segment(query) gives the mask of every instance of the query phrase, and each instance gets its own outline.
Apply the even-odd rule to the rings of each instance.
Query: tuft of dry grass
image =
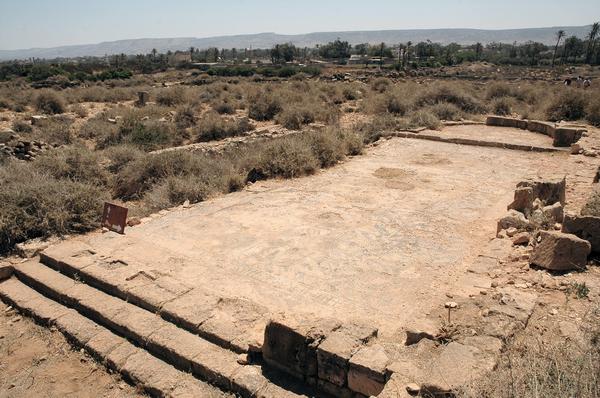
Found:
[[[63,97],[55,91],[49,90],[44,90],[37,94],[34,100],[34,104],[37,110],[44,113],[49,114],[60,114],[65,112],[66,108],[65,102]]]

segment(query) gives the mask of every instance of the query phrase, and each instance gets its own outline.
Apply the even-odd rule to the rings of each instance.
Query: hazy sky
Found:
[[[15,49],[93,43],[123,39],[173,37],[198,37],[267,32],[289,34],[319,31],[398,29],[423,28],[487,28],[492,29],[570,25],[585,25],[600,19],[600,0],[505,0],[499,1],[477,0],[305,0],[297,1],[271,0],[21,0],[0,0],[0,49]]]

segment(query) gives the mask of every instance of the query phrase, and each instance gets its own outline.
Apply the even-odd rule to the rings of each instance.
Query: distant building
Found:
[[[367,63],[368,59],[367,56],[355,54],[353,56],[352,54],[348,60],[348,64],[363,64]]]

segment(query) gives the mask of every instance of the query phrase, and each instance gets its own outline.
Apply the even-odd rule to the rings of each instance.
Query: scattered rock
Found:
[[[513,228],[517,230],[526,230],[530,228],[530,224],[524,214],[511,208],[505,216],[498,221],[497,232],[499,233],[502,229],[506,230],[510,228]]]
[[[527,232],[521,232],[513,237],[512,241],[514,246],[521,245],[528,245],[530,240],[530,234]]]
[[[183,208],[187,208],[191,207],[190,202],[191,201],[187,200],[183,203]]]
[[[517,187],[529,187],[533,188],[533,193],[535,198],[539,198],[546,205],[556,203],[554,202],[559,202],[564,205],[566,197],[566,178],[564,177],[561,179],[549,179],[529,180],[523,181],[517,184]]]
[[[574,143],[573,145],[572,143],[570,150],[571,148],[571,154],[580,154],[584,151],[579,143]]]
[[[535,247],[530,257],[529,263],[549,270],[560,271],[576,269],[583,269],[586,267],[587,257],[591,251],[591,246],[588,241],[581,239],[574,235],[553,231],[540,231],[540,241]]]
[[[136,226],[141,224],[143,222],[138,218],[135,217],[128,219],[127,224],[130,227]]]
[[[243,353],[239,355],[238,354],[237,363],[244,366],[249,364],[248,358],[248,354],[244,353]]]
[[[406,385],[406,390],[409,394],[414,395],[420,394],[419,393],[421,389],[419,385],[415,383],[410,383]]]
[[[559,202],[554,203],[554,204],[546,206],[542,209],[543,215],[544,213],[545,218],[552,220],[555,222],[562,222],[563,218],[563,207],[560,202]]]
[[[583,153],[584,156],[591,157],[597,157],[598,155],[599,154],[595,151],[591,150],[584,150]]]
[[[506,230],[506,234],[508,237],[512,237],[516,235],[518,232],[517,228],[511,227]]]

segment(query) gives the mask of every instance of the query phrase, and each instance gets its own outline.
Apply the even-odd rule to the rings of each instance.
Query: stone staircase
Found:
[[[31,260],[14,266],[13,275],[0,282],[0,298],[41,324],[56,327],[78,348],[82,348],[97,360],[152,396],[167,397],[282,397],[323,396],[301,380],[296,380],[275,369],[263,368],[260,353],[249,349],[250,345],[239,335],[225,336],[213,332],[219,328],[211,327],[212,332],[197,329],[198,323],[187,321],[185,316],[176,316],[161,305],[159,296],[155,304],[139,295],[133,301],[131,295],[119,294],[119,287],[94,280],[93,275],[80,271],[55,257],[45,254],[41,261]],[[244,325],[254,325],[258,318],[251,317]],[[217,325],[224,317],[228,323],[231,318],[215,315]],[[202,307],[206,302],[194,300],[194,305]],[[253,333],[260,328],[262,324],[245,332]]]

